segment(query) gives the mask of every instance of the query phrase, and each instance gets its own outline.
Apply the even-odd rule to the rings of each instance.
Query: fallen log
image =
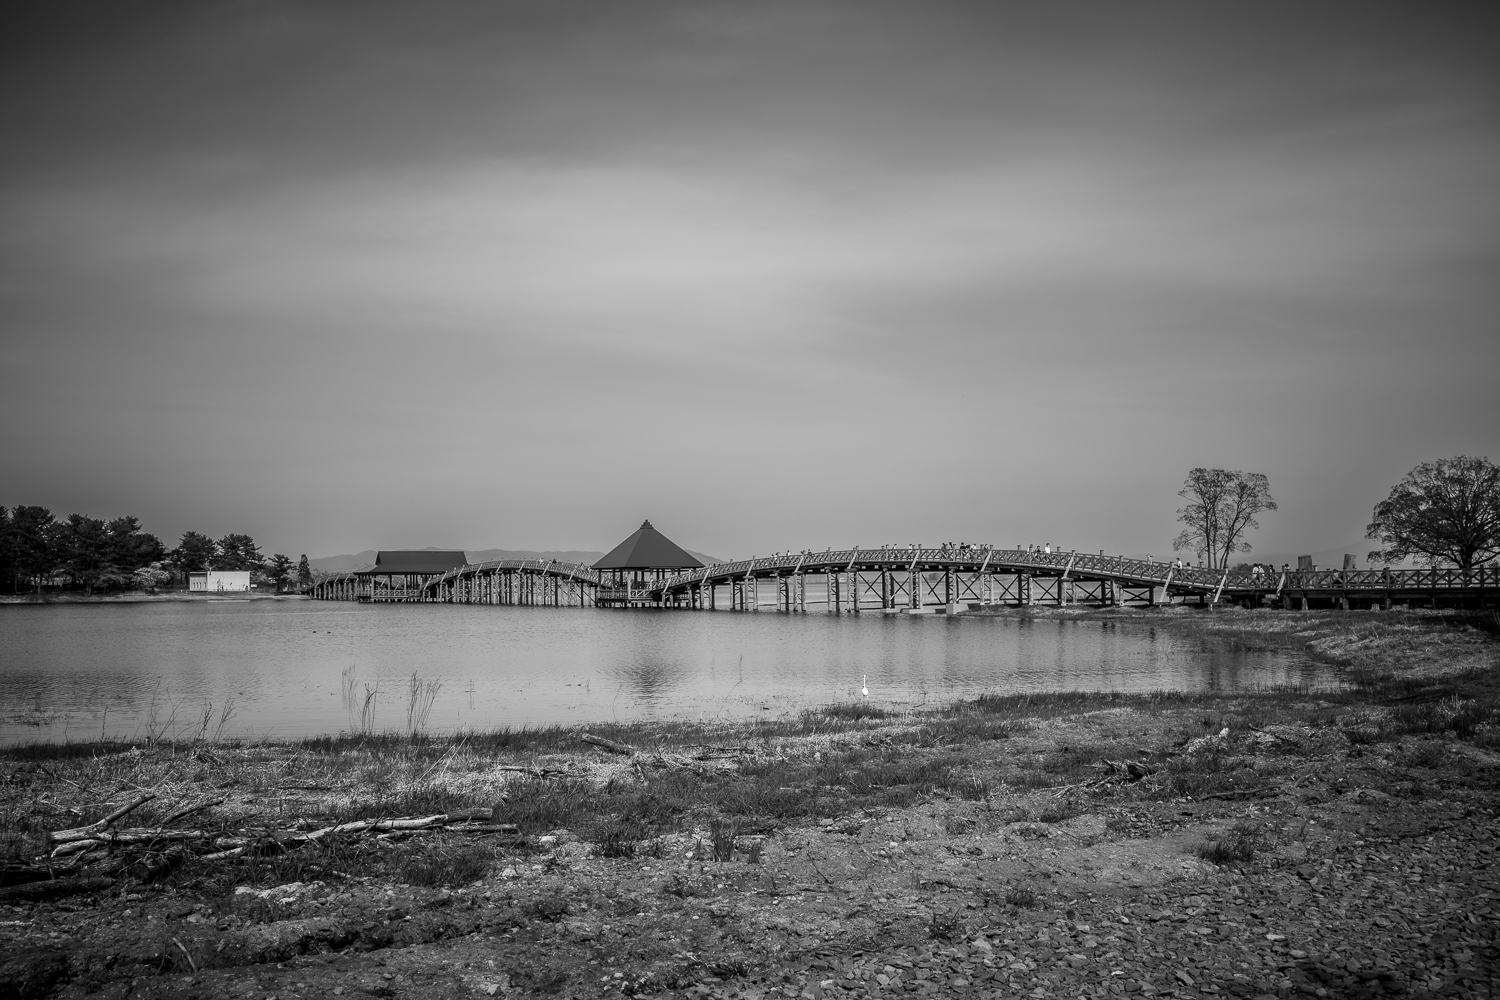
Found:
[[[48,840],[53,843],[62,843],[70,841],[90,839],[100,832],[104,831],[116,821],[146,803],[156,798],[155,793],[146,793],[127,805],[122,806],[95,823],[86,826],[51,832]]]
[[[6,864],[0,866],[0,887],[4,887],[46,880],[55,877],[49,868],[38,866],[22,864]]]
[[[60,898],[81,893],[102,891],[115,885],[114,879],[94,877],[75,877],[32,882],[0,888],[0,903],[37,902]]]
[[[638,752],[636,748],[604,738],[585,733],[580,736],[581,741],[588,743],[615,754],[627,756],[633,756]]]

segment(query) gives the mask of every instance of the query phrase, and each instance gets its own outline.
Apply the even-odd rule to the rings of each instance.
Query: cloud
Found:
[[[123,503],[173,534],[209,508],[312,551],[378,546],[389,531],[423,544],[597,547],[611,543],[613,504],[680,504],[700,548],[730,551],[828,543],[817,533],[921,524],[947,537],[1088,529],[1090,546],[1144,551],[1169,534],[1174,481],[1193,464],[1257,467],[1292,493],[1275,522],[1292,549],[1302,536],[1349,535],[1381,483],[1433,452],[1495,452],[1500,413],[1488,387],[1497,357],[1496,79],[1482,26],[1386,8],[1208,10],[869,5],[450,5],[432,8],[224,4],[27,28],[28,45],[9,49],[0,108],[0,321],[10,330],[0,387],[25,415],[0,435],[29,498],[111,512]],[[763,484],[835,482],[862,501],[845,507],[762,504]],[[682,500],[686,483],[714,483],[714,517]],[[432,510],[433,483],[475,500]],[[932,506],[931,482],[962,486]]]

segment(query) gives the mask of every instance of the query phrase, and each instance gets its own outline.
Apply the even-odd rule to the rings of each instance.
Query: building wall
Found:
[[[251,588],[249,571],[210,571],[206,573],[189,573],[189,591],[200,593],[238,592],[248,592]]]

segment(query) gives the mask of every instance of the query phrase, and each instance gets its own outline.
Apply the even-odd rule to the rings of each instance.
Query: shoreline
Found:
[[[100,604],[187,602],[214,600],[237,600],[241,601],[264,600],[311,600],[306,595],[294,594],[247,593],[193,593],[180,591],[168,593],[127,592],[118,594],[90,595],[64,593],[60,594],[28,595],[0,595],[0,605]]]

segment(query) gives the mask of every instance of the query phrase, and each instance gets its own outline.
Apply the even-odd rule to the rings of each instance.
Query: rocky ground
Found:
[[[1491,673],[1468,674],[1411,701],[1367,693],[1178,699],[993,699],[924,716],[874,717],[847,708],[774,731],[617,729],[610,737],[648,749],[631,756],[609,753],[566,732],[479,747],[326,745],[108,749],[88,758],[14,752],[4,762],[3,796],[13,855],[34,854],[39,830],[73,824],[145,787],[225,796],[221,814],[356,815],[360,791],[384,782],[385,801],[496,802],[493,820],[517,824],[520,837],[430,833],[304,848],[273,857],[191,862],[152,882],[123,877],[104,890],[45,902],[0,904],[0,995],[211,998],[527,996],[841,997],[884,996],[1486,996],[1500,991],[1500,880],[1494,860],[1500,773]]]

